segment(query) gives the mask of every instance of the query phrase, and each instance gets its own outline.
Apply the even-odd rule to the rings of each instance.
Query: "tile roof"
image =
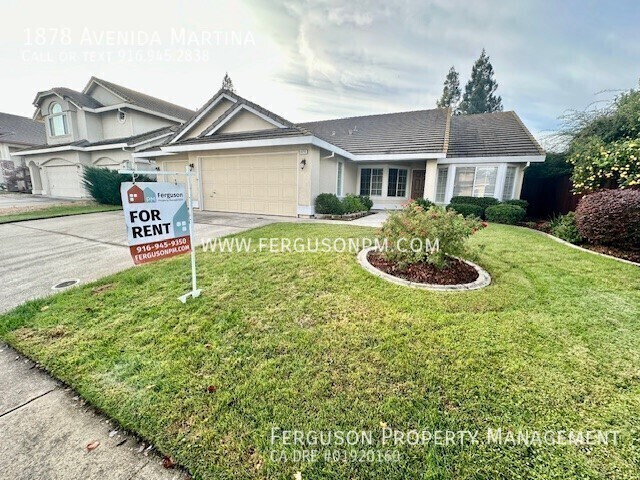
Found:
[[[39,92],[38,95],[49,92],[53,92],[57,94],[64,99],[68,99],[80,107],[89,108],[99,108],[104,106],[104,105],[92,97],[81,92],[76,91],[65,87],[55,87],[47,91],[43,92]]]
[[[137,106],[178,118],[182,120],[186,120],[193,116],[195,112],[192,110],[157,98],[99,78],[93,77],[89,82],[88,87],[94,81],[98,82],[118,95],[124,98],[127,102]]]
[[[0,113],[0,143],[7,143],[25,145],[35,145],[40,144],[46,141],[46,136],[44,123],[35,121],[30,118],[6,113]]]
[[[449,113],[448,109],[433,109],[396,113],[362,116],[297,124],[320,138],[355,155],[368,154],[440,153],[445,151],[445,135]]]
[[[178,142],[177,144],[181,145],[200,144],[241,141],[252,140],[259,140],[273,138],[279,138],[305,135],[305,133],[298,128],[294,127],[289,128],[278,128],[246,132],[227,133],[215,134],[210,136],[193,138]]]
[[[543,155],[544,151],[519,118],[513,111],[466,115],[452,115],[449,145],[447,157],[517,156],[526,155]]]

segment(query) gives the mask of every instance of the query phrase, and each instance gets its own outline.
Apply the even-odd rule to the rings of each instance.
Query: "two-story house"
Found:
[[[34,101],[36,109],[34,120],[43,121],[46,131],[46,144],[22,150],[17,154],[25,158],[31,176],[33,193],[58,197],[80,198],[89,196],[82,184],[82,167],[90,165],[116,169],[134,163],[133,153],[161,144],[171,136],[184,121],[192,117],[194,111],[107,81],[92,77],[82,92],[62,87],[53,88],[38,93]],[[145,160],[134,160],[144,164]]]
[[[15,155],[18,151],[31,146],[40,145],[46,141],[45,128],[44,123],[35,121],[26,117],[5,113],[0,113],[0,183],[3,189],[11,191],[29,191],[31,187],[28,170],[26,169],[23,156]]]

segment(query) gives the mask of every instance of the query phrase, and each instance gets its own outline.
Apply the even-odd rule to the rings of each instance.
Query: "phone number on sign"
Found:
[[[137,253],[141,253],[155,251],[163,249],[178,247],[184,245],[188,244],[188,237],[181,237],[178,238],[161,242],[150,243],[141,245],[135,247]]]
[[[334,449],[322,450],[305,449],[292,451],[278,450],[271,451],[271,460],[275,462],[313,462],[317,460],[323,460],[327,462],[350,462],[369,463],[380,462],[378,463],[396,462],[400,461],[400,453],[396,450],[383,450],[385,451],[371,449],[367,450],[354,450]]]

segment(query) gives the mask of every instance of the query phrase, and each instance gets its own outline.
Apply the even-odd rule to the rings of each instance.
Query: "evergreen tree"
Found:
[[[222,84],[221,88],[224,90],[230,91],[231,92],[235,92],[235,87],[234,89],[233,83],[228,73],[225,73]]]
[[[437,107],[442,108],[451,107],[454,111],[457,109],[457,105],[460,99],[461,93],[459,82],[459,75],[454,66],[452,66],[447,75],[444,84],[442,96],[437,102]]]
[[[495,95],[498,85],[493,77],[494,73],[493,68],[483,48],[481,55],[475,63],[472,69],[471,77],[466,85],[462,101],[459,107],[459,113],[466,114],[484,113],[498,111],[503,111],[501,97]]]

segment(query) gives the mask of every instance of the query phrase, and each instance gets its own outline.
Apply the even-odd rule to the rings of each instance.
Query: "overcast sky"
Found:
[[[225,71],[229,71],[238,93],[294,122],[363,114],[433,108],[441,92],[443,79],[452,64],[460,73],[463,87],[473,64],[484,46],[491,59],[505,110],[515,110],[536,136],[541,137],[558,126],[558,117],[569,109],[581,109],[596,100],[612,95],[595,93],[637,87],[640,74],[640,7],[637,1],[461,1],[451,0],[421,1],[299,0],[191,1],[152,2],[111,0],[94,9],[95,3],[77,2],[3,2],[3,26],[1,30],[2,86],[0,111],[31,116],[36,92],[60,85],[81,91],[91,74],[194,109],[202,105],[219,87]]]

